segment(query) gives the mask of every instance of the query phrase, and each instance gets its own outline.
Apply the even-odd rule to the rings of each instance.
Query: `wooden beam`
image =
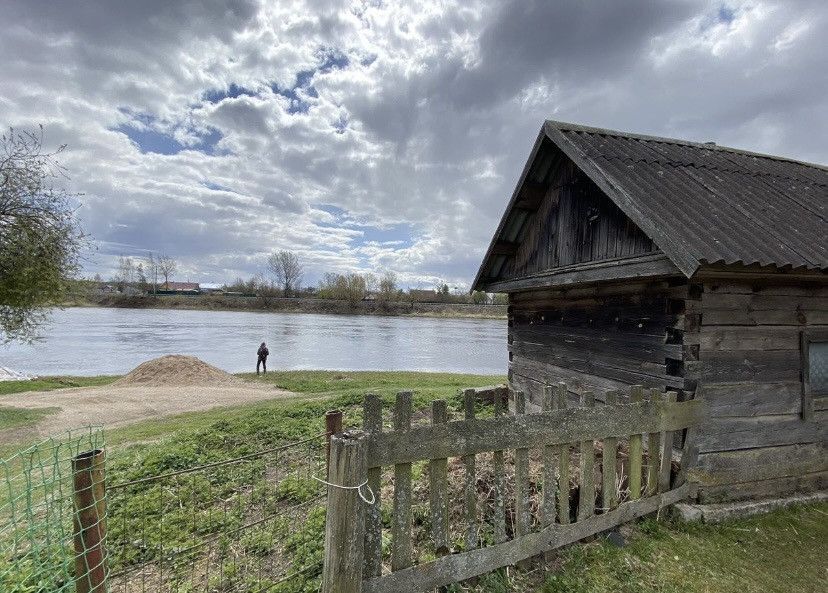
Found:
[[[622,279],[682,276],[681,271],[663,253],[626,258],[619,258],[578,264],[559,268],[537,275],[509,280],[490,282],[482,287],[488,292],[514,292],[539,288],[574,285]]]

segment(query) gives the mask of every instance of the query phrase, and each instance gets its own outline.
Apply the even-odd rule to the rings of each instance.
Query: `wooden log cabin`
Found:
[[[565,380],[572,392],[624,389],[633,384],[678,391],[680,399],[706,398],[710,416],[697,434],[700,503],[782,496],[828,488],[828,167],[717,146],[546,121],[541,130],[475,280],[473,289],[509,294],[508,337],[510,383],[539,404],[543,385]]]

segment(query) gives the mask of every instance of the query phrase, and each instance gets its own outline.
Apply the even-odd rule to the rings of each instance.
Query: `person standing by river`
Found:
[[[259,369],[261,364],[264,374],[266,374],[266,360],[269,354],[269,351],[267,347],[265,342],[262,342],[257,352],[258,357],[256,367],[256,374],[259,375]]]

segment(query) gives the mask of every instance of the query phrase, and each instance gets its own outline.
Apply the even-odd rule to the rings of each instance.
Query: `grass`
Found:
[[[36,409],[18,408],[6,406],[0,406],[0,430],[4,430],[35,424],[43,417],[58,410],[57,408],[46,408]]]
[[[32,380],[6,381],[0,382],[0,396],[5,395],[33,391],[48,391],[57,389],[98,386],[106,385],[114,381],[120,377],[116,376],[103,376],[83,377],[57,376],[51,377],[45,377]]]
[[[622,593],[779,593],[791,591],[806,593],[824,591],[828,569],[828,503],[780,510],[765,515],[713,525],[645,520],[634,527],[627,547],[619,548],[604,541],[573,546],[560,553],[558,573],[548,577],[540,590],[544,593],[597,593],[607,591]]]

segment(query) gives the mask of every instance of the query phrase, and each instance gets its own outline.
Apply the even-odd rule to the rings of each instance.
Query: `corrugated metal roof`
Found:
[[[541,133],[591,178],[656,244],[689,278],[701,265],[719,263],[817,269],[828,269],[828,167],[719,146],[592,128],[547,120]],[[545,156],[538,141],[514,194],[519,193],[534,160]],[[508,221],[513,220],[514,195],[492,244],[496,243]],[[489,252],[475,282],[475,287],[491,274]]]

